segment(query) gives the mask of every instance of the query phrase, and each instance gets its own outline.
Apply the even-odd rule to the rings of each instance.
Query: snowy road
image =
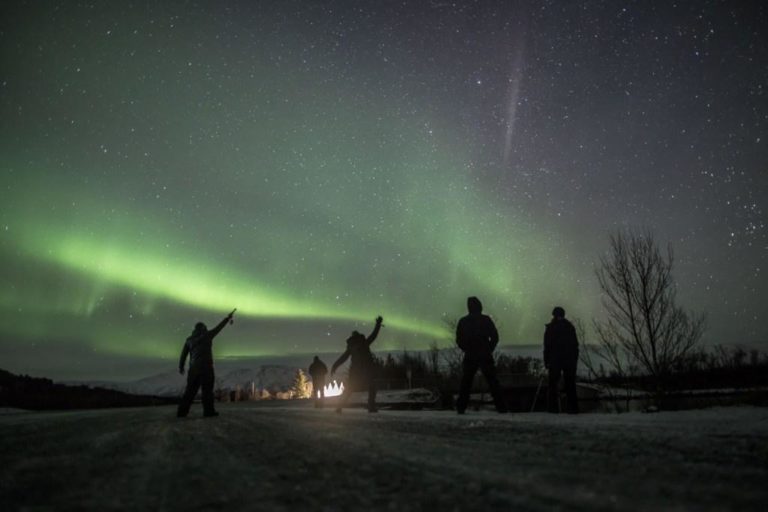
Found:
[[[0,509],[5,510],[431,510],[671,510],[763,510],[768,499],[768,408],[732,408],[657,414],[554,416],[543,414],[500,415],[478,411],[461,417],[449,412],[405,412],[383,411],[376,416],[352,409],[339,416],[331,410],[238,404],[220,406],[220,418],[177,420],[171,407],[62,413],[28,413],[0,415]],[[201,413],[197,404],[192,415]]]

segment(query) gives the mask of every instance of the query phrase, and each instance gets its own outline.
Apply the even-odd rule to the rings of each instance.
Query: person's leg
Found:
[[[576,367],[568,368],[563,370],[564,385],[567,398],[567,412],[570,414],[576,414],[579,412],[577,391],[575,382],[576,376]]]
[[[344,407],[346,407],[349,400],[353,392],[358,386],[358,380],[357,372],[350,371],[348,381],[341,396],[339,397],[339,401],[336,410],[337,413],[340,413]]]
[[[549,413],[559,413],[559,392],[560,368],[556,367],[550,367],[548,375],[547,404]]]
[[[352,390],[351,386],[347,386],[344,390],[340,396],[339,395],[339,400],[336,408],[336,412],[340,413],[347,404],[352,394]]]
[[[376,404],[376,397],[377,391],[376,382],[374,378],[373,372],[369,372],[367,379],[368,389],[368,412],[378,412]]]
[[[200,386],[200,381],[198,373],[194,370],[190,368],[188,372],[186,388],[177,410],[177,417],[186,417]]]
[[[473,380],[478,368],[478,365],[476,361],[465,356],[462,364],[463,370],[462,378],[460,386],[459,394],[456,405],[456,409],[459,414],[463,414],[464,413],[469,402],[469,397]]]
[[[201,377],[202,395],[202,399],[204,412],[204,416],[214,416],[218,415],[214,407],[214,397],[213,392],[215,377],[213,372],[209,371],[204,373]]]
[[[492,358],[482,361],[480,368],[487,382],[494,401],[495,406],[498,412],[503,413],[508,412],[508,408],[499,384],[497,376],[494,362]]]

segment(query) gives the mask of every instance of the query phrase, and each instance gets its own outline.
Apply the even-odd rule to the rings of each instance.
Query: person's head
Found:
[[[562,307],[558,306],[554,308],[552,312],[552,316],[556,319],[561,319],[565,317],[565,311]]]
[[[349,341],[355,340],[361,338],[363,338],[364,340],[365,336],[363,334],[355,330],[353,330],[348,340]]]
[[[472,296],[467,298],[467,307],[470,314],[478,314],[482,312],[482,303],[476,296]]]
[[[192,334],[194,336],[201,334],[207,331],[207,329],[206,325],[202,322],[197,322],[193,331]]]

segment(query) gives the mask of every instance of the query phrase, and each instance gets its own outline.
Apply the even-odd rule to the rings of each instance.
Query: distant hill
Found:
[[[68,385],[60,383],[54,383],[51,379],[31,377],[26,375],[16,375],[0,369],[0,407],[6,407],[37,410],[52,410],[83,409],[117,407],[131,407],[174,403],[176,400],[172,398],[153,396],[149,394],[130,394],[118,390],[86,385]]]
[[[0,407],[39,410],[58,410],[159,405],[176,403],[186,384],[186,377],[176,372],[167,372],[128,382],[93,381],[83,382],[55,382],[50,379],[18,375],[0,369]],[[262,365],[255,368],[239,368],[217,374],[215,389],[218,395],[229,396],[229,392],[242,391],[264,397],[287,397],[296,374],[296,368],[279,365]]]
[[[261,365],[254,368],[239,368],[222,371],[217,371],[215,389],[219,391],[233,391],[239,389],[244,390],[267,391],[271,396],[291,389],[297,368],[281,365]],[[186,377],[175,371],[158,374],[132,381],[124,382],[94,381],[80,382],[76,384],[110,389],[136,395],[149,395],[163,397],[178,397],[184,390],[186,383]]]

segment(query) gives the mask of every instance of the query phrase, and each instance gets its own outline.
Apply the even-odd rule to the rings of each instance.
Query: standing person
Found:
[[[544,364],[548,371],[548,410],[552,413],[559,413],[560,409],[558,397],[560,376],[562,372],[564,382],[564,386],[567,398],[567,413],[572,414],[578,414],[578,406],[575,382],[577,364],[579,352],[578,342],[575,327],[565,317],[565,310],[558,306],[552,310],[552,321],[546,325],[544,336]]]
[[[191,356],[186,388],[177,412],[177,417],[184,417],[188,414],[191,404],[197,393],[202,386],[202,400],[205,417],[213,417],[218,415],[214,408],[213,390],[215,377],[214,373],[212,347],[213,338],[229,323],[231,323],[236,309],[233,309],[217,326],[209,331],[203,322],[197,322],[192,333],[187,339],[182,350],[179,363],[179,373],[184,375],[187,355]]]
[[[312,379],[314,406],[320,409],[323,405],[325,380],[327,372],[328,372],[327,367],[321,359],[316,355],[311,365],[309,366],[308,371]]]
[[[472,383],[477,370],[480,369],[488,383],[498,413],[506,413],[508,409],[502,395],[496,374],[493,353],[499,341],[498,333],[494,323],[489,316],[482,314],[482,302],[476,297],[470,297],[466,300],[469,314],[459,320],[456,331],[456,342],[459,347],[464,352],[462,381],[456,406],[458,414],[464,414],[469,401],[469,397]]]
[[[347,347],[345,351],[332,366],[331,375],[351,356],[351,363],[349,373],[349,382],[343,393],[336,411],[340,414],[354,390],[368,390],[368,411],[372,413],[378,412],[375,401],[377,391],[375,386],[374,375],[375,367],[372,354],[370,350],[370,346],[377,336],[382,325],[383,318],[379,315],[375,321],[375,327],[367,338],[357,331],[353,331],[351,336],[347,340]]]

